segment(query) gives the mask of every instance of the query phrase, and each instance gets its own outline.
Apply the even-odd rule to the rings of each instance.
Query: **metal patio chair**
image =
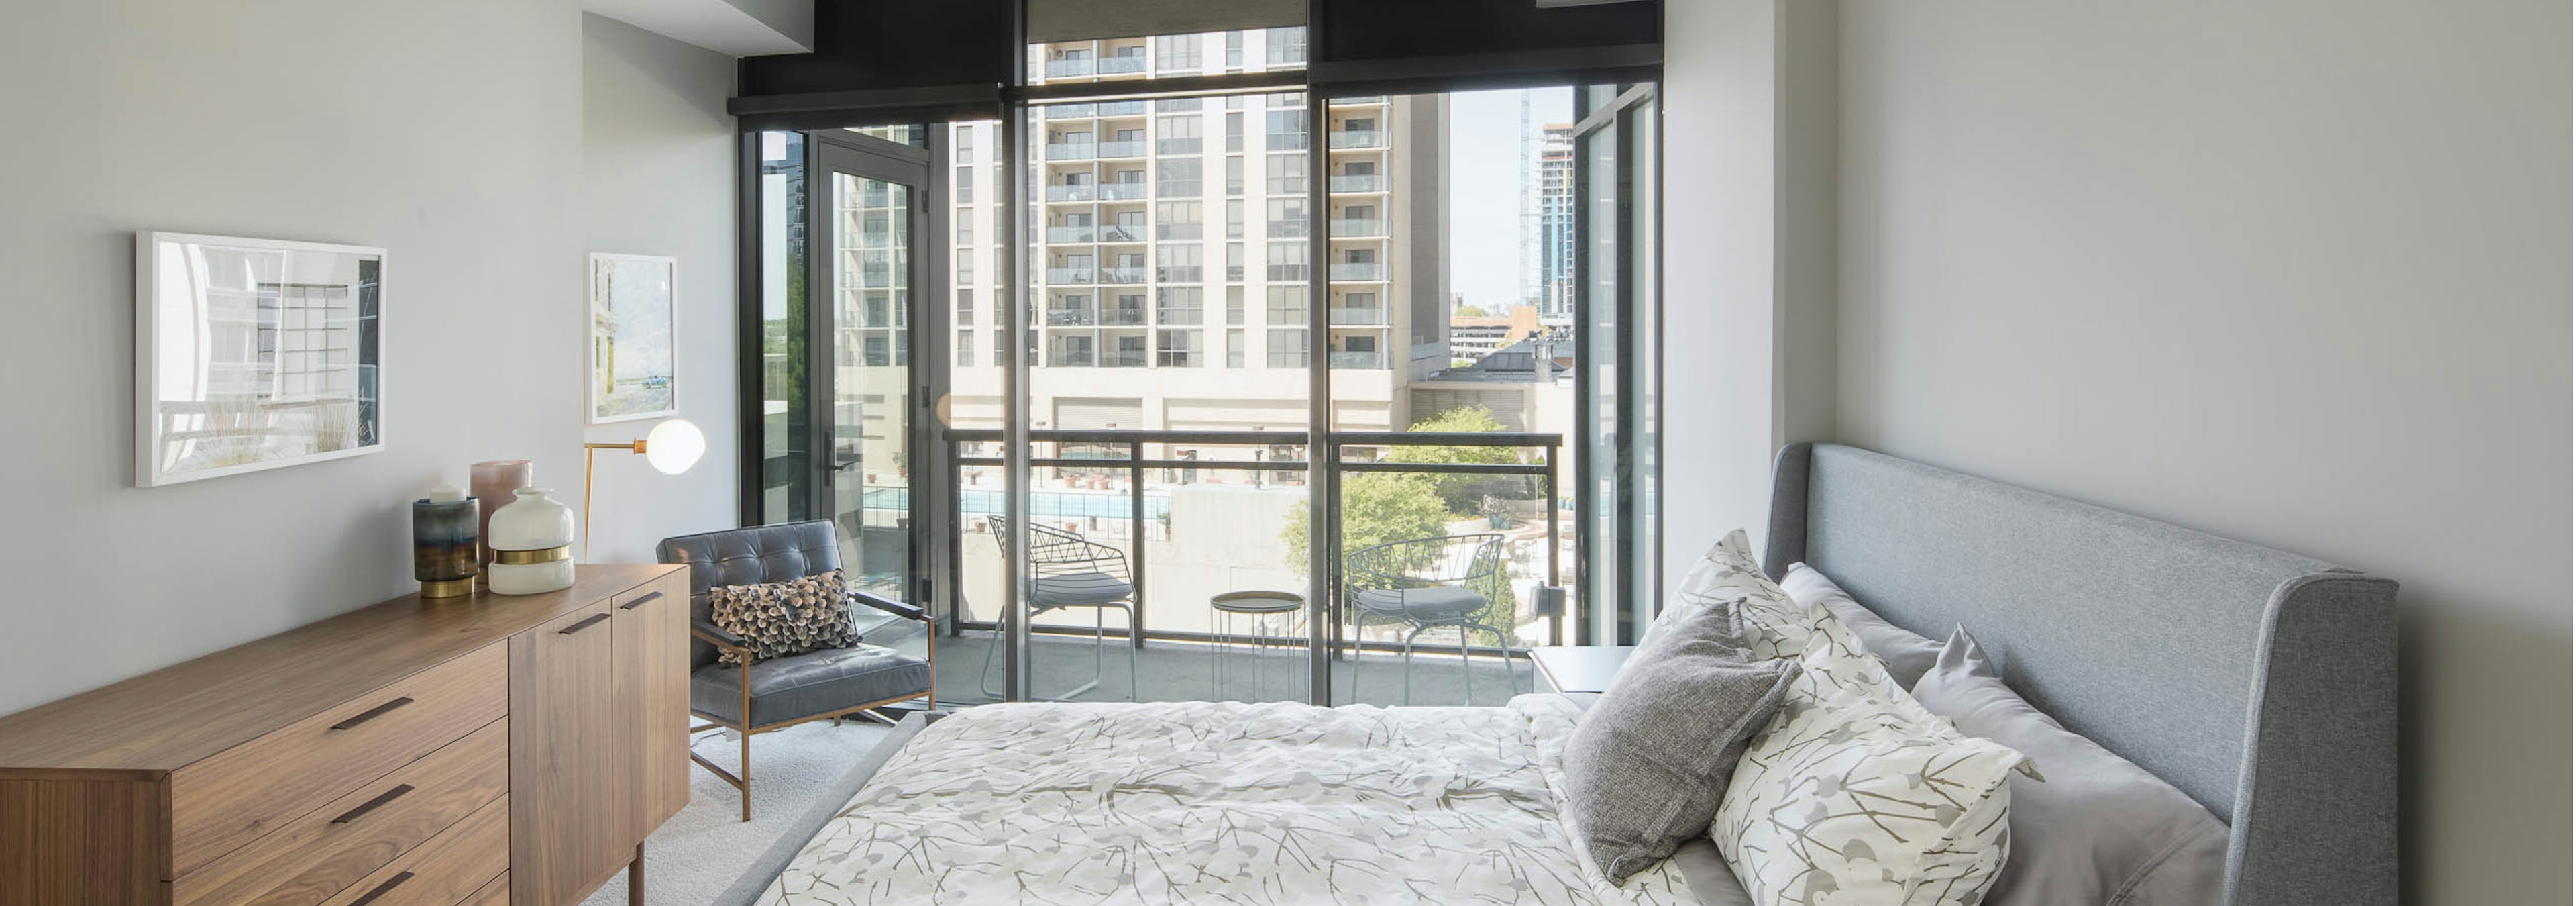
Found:
[[[1028,564],[1033,580],[1025,615],[1031,622],[1050,612],[1090,607],[1095,613],[1095,666],[1091,680],[1055,696],[1037,696],[1052,701],[1066,701],[1098,687],[1105,671],[1105,610],[1118,609],[1126,614],[1131,633],[1140,632],[1135,605],[1135,590],[1126,553],[1119,548],[1094,542],[1069,532],[1031,525]],[[1003,628],[1007,620],[996,620],[992,644],[988,646],[979,682],[986,695],[1001,697],[992,684],[993,653],[1003,646]],[[989,517],[989,523],[1007,563],[1013,541],[1006,517]],[[1134,701],[1137,687],[1137,651],[1131,644],[1128,651],[1130,679],[1128,699]]]
[[[1411,539],[1379,544],[1351,552],[1345,557],[1344,584],[1356,635],[1371,624],[1401,623],[1413,627],[1403,641],[1404,703],[1411,704],[1411,660],[1416,639],[1427,630],[1457,628],[1467,703],[1472,704],[1471,632],[1480,630],[1494,634],[1509,679],[1511,635],[1481,621],[1482,613],[1492,602],[1484,591],[1505,583],[1504,535],[1489,533]],[[1352,674],[1352,701],[1359,701],[1357,661]]]

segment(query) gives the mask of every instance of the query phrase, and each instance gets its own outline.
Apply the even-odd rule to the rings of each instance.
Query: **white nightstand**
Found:
[[[1566,693],[1606,691],[1621,666],[1635,651],[1635,646],[1543,646],[1530,649],[1530,656],[1537,669],[1538,688],[1543,691]]]

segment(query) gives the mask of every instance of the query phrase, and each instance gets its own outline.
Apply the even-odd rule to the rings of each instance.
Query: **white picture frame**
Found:
[[[385,448],[384,389],[386,250],[378,247],[160,231],[135,233],[135,486],[161,486],[378,453]]]
[[[595,252],[589,254],[589,288],[586,315],[588,339],[585,400],[588,424],[597,425],[676,416],[678,412],[676,363],[677,261],[675,257]]]

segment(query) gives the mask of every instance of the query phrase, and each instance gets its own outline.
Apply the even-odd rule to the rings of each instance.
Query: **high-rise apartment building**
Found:
[[[1543,128],[1540,147],[1539,196],[1539,314],[1550,322],[1571,323],[1579,290],[1575,282],[1575,215],[1572,126],[1564,124],[1549,124]]]
[[[1331,367],[1335,427],[1354,430],[1402,429],[1411,421],[1405,384],[1446,366],[1445,97],[1333,98],[1322,123],[1312,123],[1303,93],[1276,94],[1062,104],[1033,110],[1029,191],[1033,341],[1029,396],[1033,428],[1304,431],[1308,422],[1309,365]],[[999,426],[1005,290],[997,281],[1002,230],[998,136],[994,123],[951,126],[955,345],[949,423],[963,427]],[[1111,82],[1304,66],[1302,28],[1032,45],[1032,82]],[[1312,342],[1307,308],[1314,279],[1327,284],[1326,337]],[[1326,157],[1327,210],[1309,211],[1313,154]],[[1308,249],[1317,241],[1327,246],[1326,271],[1314,274]]]

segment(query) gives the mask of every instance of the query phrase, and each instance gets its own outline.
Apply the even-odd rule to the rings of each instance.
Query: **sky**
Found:
[[[1534,215],[1538,159],[1537,132],[1544,125],[1571,122],[1573,96],[1569,88],[1453,93],[1449,110],[1449,169],[1448,226],[1450,233],[1450,279],[1453,293],[1463,295],[1467,303],[1496,312],[1521,303],[1535,286],[1536,260],[1522,262],[1523,196],[1528,196],[1529,214]],[[1529,191],[1521,191],[1520,149],[1525,142],[1529,151]],[[1530,100],[1529,132],[1523,135],[1520,104],[1525,96]]]

